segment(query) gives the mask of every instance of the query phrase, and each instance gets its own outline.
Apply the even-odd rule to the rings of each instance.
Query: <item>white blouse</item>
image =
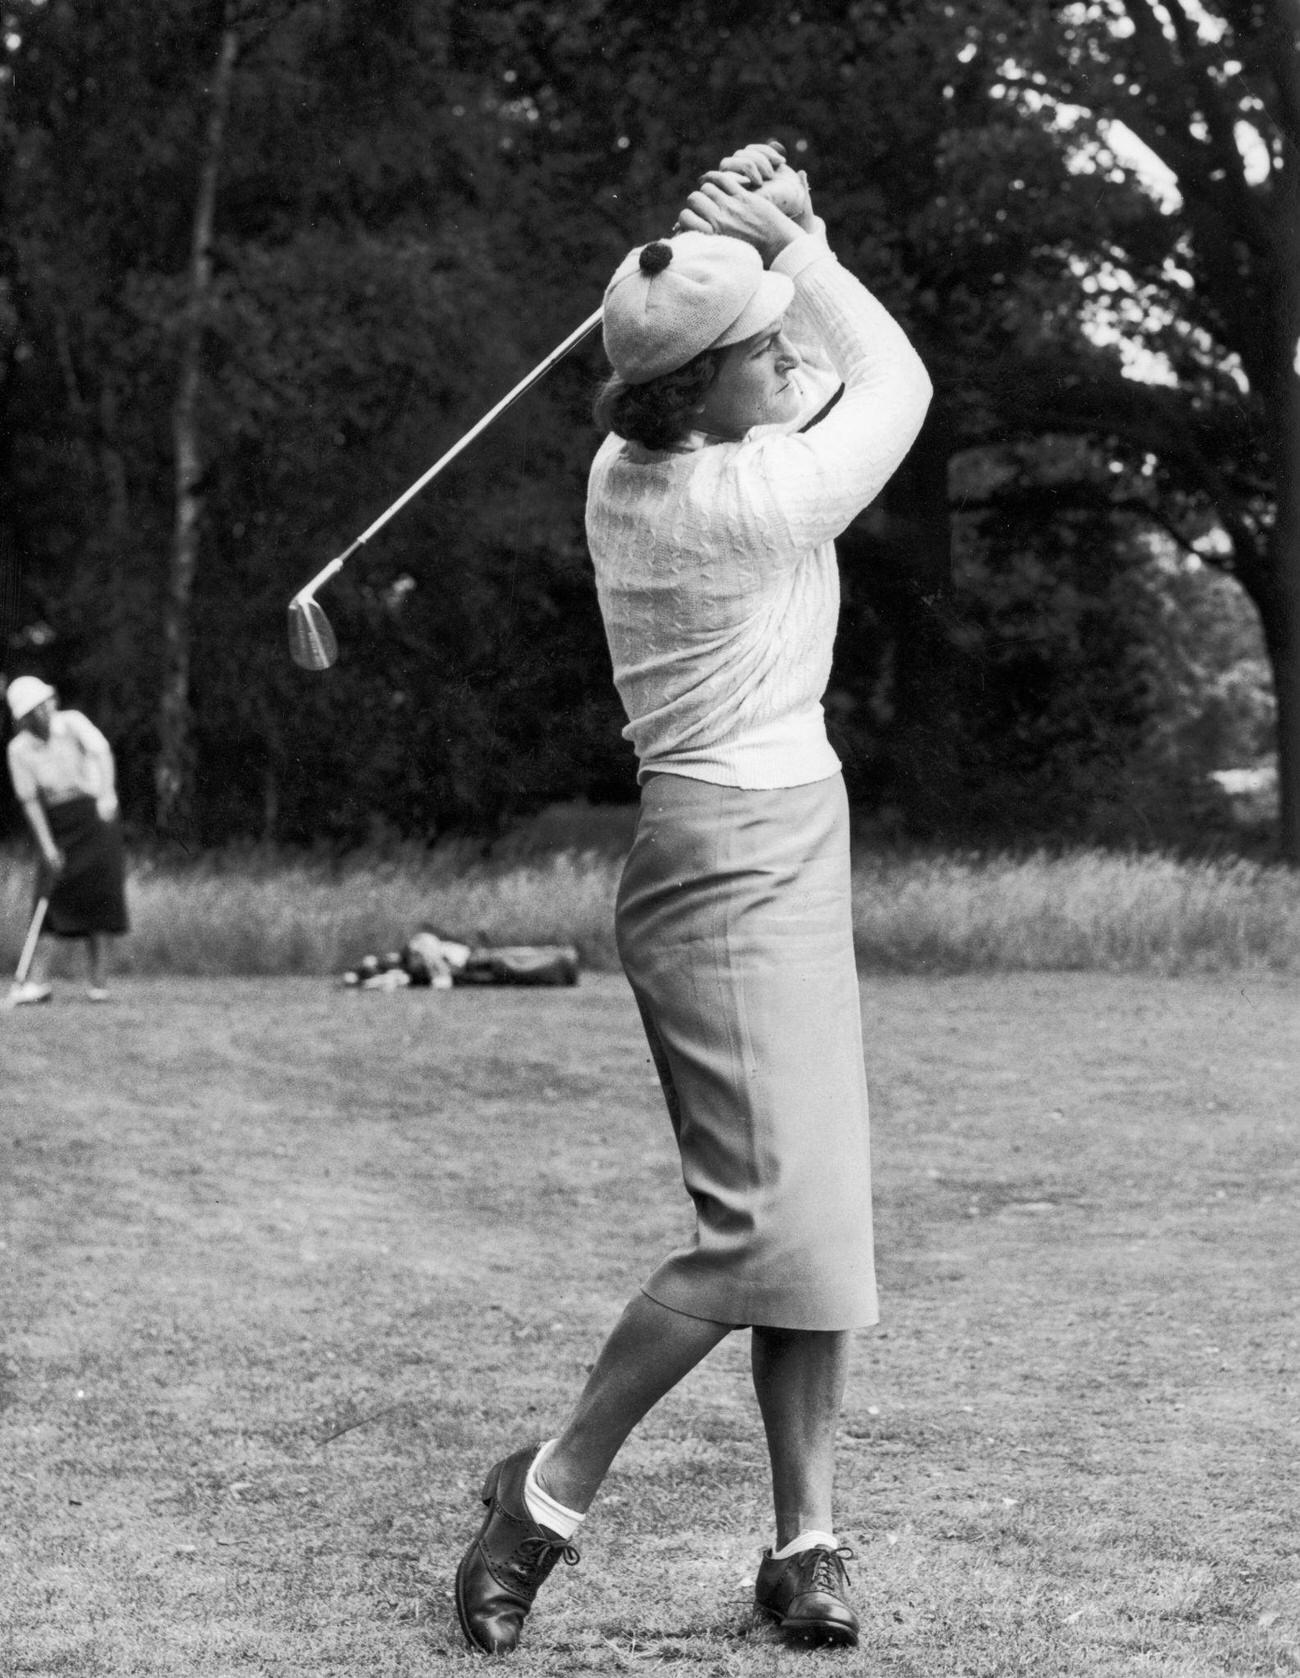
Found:
[[[57,710],[52,717],[49,740],[42,740],[28,730],[20,730],[8,743],[7,754],[9,771],[16,796],[22,803],[38,797],[46,804],[59,804],[79,795],[97,798],[112,789],[106,772],[112,760],[109,744],[102,732],[82,714],[75,710]]]

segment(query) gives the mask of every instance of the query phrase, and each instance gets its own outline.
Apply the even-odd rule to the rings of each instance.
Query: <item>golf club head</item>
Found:
[[[323,610],[312,597],[296,597],[289,603],[288,614],[289,642],[291,656],[294,662],[304,669],[318,671],[330,668],[338,658],[338,646],[335,634]]]

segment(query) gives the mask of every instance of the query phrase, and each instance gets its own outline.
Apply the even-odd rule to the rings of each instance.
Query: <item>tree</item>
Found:
[[[1094,842],[1217,843],[1233,838],[1233,822],[1211,777],[1213,771],[1252,760],[1271,729],[1271,708],[1255,613],[1239,587],[1151,528],[1148,503],[1104,447],[1084,438],[1058,437],[973,450],[954,463],[957,630],[966,703],[959,737],[964,776],[962,807],[968,832],[993,836],[1010,832],[1035,842],[1064,838]]]
[[[941,833],[958,818],[950,610],[951,541],[947,475],[962,426],[962,391],[993,337],[963,293],[972,283],[952,249],[954,224],[966,208],[943,184],[972,138],[998,127],[1005,139],[985,146],[996,167],[980,184],[992,196],[1004,181],[1007,144],[1030,145],[1013,113],[970,84],[991,79],[985,65],[963,65],[958,52],[990,8],[965,0],[927,9],[887,0],[864,6],[817,0],[799,6],[708,5],[686,0],[640,14],[596,0],[574,10],[504,4],[465,8],[466,52],[499,54],[516,100],[529,116],[510,141],[520,169],[573,235],[558,251],[582,251],[577,231],[585,227],[594,296],[620,249],[670,226],[684,190],[740,136],[778,132],[796,162],[808,168],[839,253],[905,323],[937,378],[938,394],[921,439],[881,502],[841,544],[847,601],[834,681],[837,700],[857,708],[839,735],[856,797],[899,804],[912,830]],[[1037,145],[1039,172],[1053,176],[1035,196],[1055,217],[1020,258],[998,258],[1015,275],[1035,266],[1070,213],[1067,175],[1058,148],[1044,137]],[[867,710],[861,695],[887,688],[886,701]]]
[[[1036,124],[1049,114],[1103,203],[1121,208],[1088,267],[1094,293],[1118,298],[1127,335],[1165,363],[1169,383],[1125,377],[1123,368],[1094,366],[1086,380],[1047,353],[1032,372],[1032,400],[1025,400],[1026,370],[1015,371],[1016,427],[1078,429],[1110,439],[1119,452],[1154,464],[1156,515],[1241,584],[1259,613],[1276,691],[1281,850],[1300,864],[1300,212],[1300,15],[1293,0],[1049,0],[1018,35],[995,33],[984,45],[1002,61],[1005,97]],[[1116,152],[1126,130],[1163,166],[1176,192],[1163,202],[1147,190],[1145,212],[1134,214],[1135,167]],[[1209,513],[1222,535],[1218,541],[1195,543]]]
[[[355,841],[377,824],[430,835],[458,826],[487,832],[549,796],[634,793],[583,543],[582,504],[599,349],[578,352],[417,500],[329,588],[345,656],[326,679],[298,673],[284,655],[286,598],[591,308],[624,249],[669,227],[692,178],[741,136],[779,132],[810,172],[840,253],[906,323],[937,380],[932,418],[905,469],[844,542],[845,606],[833,695],[857,796],[899,806],[911,831],[961,835],[972,812],[970,732],[997,636],[1016,619],[1033,555],[1011,536],[1008,489],[988,504],[986,596],[953,585],[953,471],[978,450],[1015,452],[1024,511],[1043,550],[1085,528],[1103,556],[1085,579],[1099,602],[1125,567],[1133,509],[1197,542],[1208,513],[1156,389],[1123,377],[1122,346],[1089,337],[1087,317],[1109,275],[1137,275],[1148,299],[1187,303],[1164,269],[1177,227],[1134,176],[1098,163],[1104,130],[1050,96],[1091,13],[1041,0],[944,0],[944,4],[667,0],[652,10],[593,0],[562,7],[522,0],[239,0],[155,0],[125,9],[94,0],[2,0],[10,19],[0,262],[16,324],[4,369],[6,530],[25,566],[24,633],[41,631],[40,667],[92,706],[119,742],[129,810],[144,813],[158,762],[185,763],[159,698],[187,687],[194,829],[203,842],[243,833]],[[1143,315],[1144,340],[1189,367],[1185,407],[1224,426],[1230,382],[1173,308]],[[234,61],[211,234],[195,198],[224,28],[248,25],[253,10],[276,23]],[[1052,731],[1024,736],[1018,766],[1067,737],[1078,762],[1097,762],[1082,669],[1075,717],[1069,689],[1054,691]],[[1035,481],[1056,436],[1082,436],[1090,473]],[[160,628],[189,623],[184,683]],[[1215,462],[1246,486],[1248,454],[1234,443]],[[1115,647],[1090,605],[1084,651]],[[1006,702],[1033,660],[1002,659]],[[1070,613],[1054,598],[1043,613],[1069,637]],[[984,728],[981,751],[1008,744]]]
[[[223,16],[211,79],[193,215],[187,284],[178,351],[178,385],[172,409],[175,489],[175,519],[162,610],[163,671],[159,710],[159,744],[155,768],[156,820],[163,833],[189,826],[191,607],[199,553],[203,448],[199,427],[203,343],[212,287],[212,252],[218,190],[236,63],[242,42],[232,7]]]
[[[449,66],[447,8],[426,0],[285,4],[111,6],[11,0],[4,228],[11,245],[20,358],[8,381],[12,550],[25,560],[24,620],[47,627],[39,665],[104,721],[120,747],[129,810],[139,819],[154,801],[166,832],[192,766],[196,836],[215,839],[242,829],[360,837],[374,813],[410,823],[471,817],[493,775],[492,811],[512,796],[491,683],[468,685],[476,664],[509,661],[487,578],[516,541],[511,488],[531,463],[498,457],[500,496],[466,497],[463,478],[440,485],[340,592],[340,610],[360,614],[346,664],[327,684],[302,679],[284,657],[284,601],[306,572],[406,482],[544,348],[568,296],[524,312],[487,234],[510,184],[498,142],[510,122],[484,90],[484,72]],[[430,630],[411,685],[376,632],[423,620]],[[346,720],[388,725],[418,702],[420,725],[397,729],[398,772]],[[229,39],[274,22],[233,64]],[[478,617],[447,644],[462,598]],[[207,123],[228,96],[232,113],[223,138]],[[587,704],[572,681],[556,684],[576,714]],[[495,753],[459,745],[493,736]],[[549,392],[521,421],[544,415]]]

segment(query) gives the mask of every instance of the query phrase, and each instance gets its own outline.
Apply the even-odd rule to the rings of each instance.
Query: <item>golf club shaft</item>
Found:
[[[41,896],[36,905],[14,977],[14,985],[21,985],[25,983],[29,972],[48,906],[48,896]]]
[[[504,396],[466,433],[436,461],[343,552],[335,558],[294,597],[299,601],[314,594],[317,588],[337,572],[348,559],[448,465],[509,407],[545,376],[557,362],[594,330],[602,318],[599,307]]]

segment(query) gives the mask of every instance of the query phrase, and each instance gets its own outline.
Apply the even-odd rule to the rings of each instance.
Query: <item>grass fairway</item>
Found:
[[[484,1669],[463,1647],[448,1605],[452,1570],[475,1524],[481,1469],[508,1446],[552,1429],[621,1303],[688,1221],[666,1121],[624,982],[596,974],[574,991],[347,994],[319,980],[124,980],[111,1008],[67,1000],[0,1017],[5,1346],[0,1371],[0,1673],[383,1678]],[[708,1674],[866,1673],[903,1678],[1300,1673],[1296,1079],[1300,1029],[1293,980],[1028,975],[865,982],[884,1323],[858,1343],[844,1428],[839,1509],[865,1635],[858,1654],[791,1652],[750,1621],[749,1586],[768,1528],[762,1443],[749,1389],[747,1336],[736,1335],[652,1416],[619,1461],[582,1539],[583,1564],[548,1583],[511,1671],[523,1675],[640,1672],[681,1660]]]

